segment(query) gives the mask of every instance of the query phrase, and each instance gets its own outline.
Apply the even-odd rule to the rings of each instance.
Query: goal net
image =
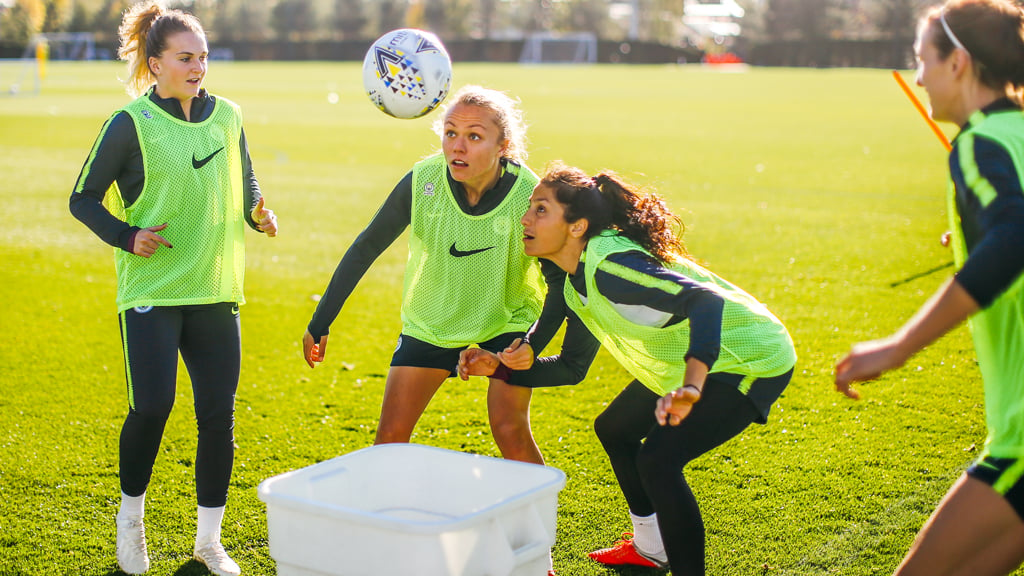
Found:
[[[563,34],[543,33],[535,33],[526,37],[520,59],[520,63],[531,64],[554,63],[569,63],[576,64],[597,62],[598,56],[598,45],[596,35],[591,33]]]
[[[92,33],[46,33],[35,35],[27,44],[21,58],[7,59],[0,59],[0,95],[33,95],[38,94],[45,79],[47,62],[51,60],[93,60],[97,57],[94,39]]]
[[[70,33],[43,33],[35,35],[26,48],[23,58],[36,58],[41,44],[45,46],[50,60],[93,60],[97,58],[94,38],[92,33],[85,33],[74,32]]]

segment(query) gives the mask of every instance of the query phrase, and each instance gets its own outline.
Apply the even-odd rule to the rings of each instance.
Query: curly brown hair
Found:
[[[653,192],[645,192],[627,182],[614,172],[604,171],[592,178],[582,170],[557,161],[548,165],[540,183],[554,190],[556,198],[565,208],[564,219],[571,223],[583,218],[587,218],[588,224],[584,239],[588,240],[606,229],[616,230],[642,247],[664,263],[668,262],[679,256],[688,256],[682,237],[684,226],[680,218],[670,211],[663,199]]]

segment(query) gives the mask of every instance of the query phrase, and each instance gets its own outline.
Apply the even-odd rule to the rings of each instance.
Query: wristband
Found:
[[[137,234],[142,230],[138,228],[135,228],[128,237],[127,242],[127,247],[126,251],[130,253],[134,254],[134,245]]]
[[[497,379],[505,381],[506,383],[509,381],[512,371],[512,370],[502,363],[499,363],[498,367],[495,370],[491,377]]]

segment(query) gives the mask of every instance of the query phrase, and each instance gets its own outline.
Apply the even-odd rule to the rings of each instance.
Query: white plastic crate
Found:
[[[555,541],[557,494],[565,485],[565,473],[555,468],[469,454],[415,444],[386,444],[360,450],[263,481],[258,488],[259,498],[266,503],[270,552],[280,576],[544,576],[549,568],[548,551]]]

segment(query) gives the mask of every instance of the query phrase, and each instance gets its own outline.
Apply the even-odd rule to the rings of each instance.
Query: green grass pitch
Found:
[[[985,437],[981,384],[969,335],[962,327],[882,380],[862,386],[863,401],[849,401],[832,390],[832,366],[853,342],[887,334],[908,318],[950,272],[951,254],[937,241],[945,228],[945,153],[888,74],[881,70],[752,69],[737,73],[690,66],[536,66],[456,64],[454,84],[479,83],[518,95],[530,124],[530,165],[538,171],[555,158],[594,172],[606,167],[659,190],[686,222],[688,247],[695,256],[766,303],[789,326],[800,357],[795,379],[774,409],[768,426],[757,426],[689,466],[687,476],[702,506],[708,532],[708,573],[720,575],[874,575],[892,571],[938,499],[979,450]],[[311,371],[301,358],[300,336],[337,262],[392,187],[415,161],[439,146],[427,119],[398,121],[376,111],[363,95],[358,63],[213,63],[206,87],[241,104],[255,168],[266,197],[280,218],[281,236],[271,240],[249,232],[242,376],[237,398],[236,459],[223,535],[225,545],[247,574],[274,574],[257,484],[271,476],[371,445],[387,366],[399,328],[398,308],[407,245],[402,237],[370,270],[333,326],[327,363]],[[0,336],[0,574],[52,573],[96,576],[116,573],[113,518],[118,504],[117,438],[126,407],[111,250],[68,214],[67,198],[103,120],[127,99],[116,78],[125,72],[117,63],[52,63],[40,96],[0,96],[0,300],[4,303]],[[537,391],[532,410],[533,429],[549,464],[567,472],[568,484],[560,495],[555,566],[561,576],[648,573],[604,570],[584,557],[587,551],[610,544],[630,526],[626,508],[591,422],[630,378],[602,351],[583,385]],[[177,405],[165,433],[146,507],[153,574],[203,574],[190,557],[195,526],[194,469],[195,431],[188,380],[181,368]],[[446,382],[419,423],[414,442],[496,456],[486,423],[483,379]]]

